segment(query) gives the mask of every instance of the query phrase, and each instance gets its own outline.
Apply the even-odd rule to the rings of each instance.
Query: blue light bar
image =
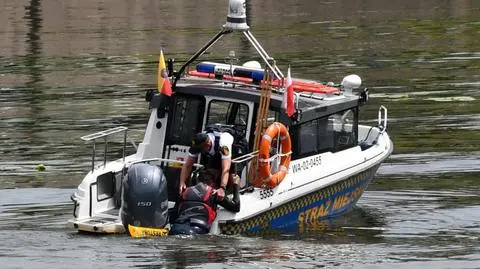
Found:
[[[200,62],[196,67],[196,71],[200,72],[209,73],[217,75],[230,74],[230,68],[234,69],[233,70],[233,75],[235,76],[247,78],[251,78],[254,83],[259,83],[264,77],[264,69],[253,68],[235,65],[231,66],[228,64],[219,63],[211,62]]]
[[[260,82],[264,77],[264,71],[255,69],[242,67],[237,67],[239,68],[235,68],[233,75],[235,76],[242,77],[252,78],[254,82],[256,81]]]
[[[211,63],[205,62],[201,62],[203,63],[199,63],[196,67],[196,70],[199,72],[212,73],[212,74],[214,73],[215,65]]]

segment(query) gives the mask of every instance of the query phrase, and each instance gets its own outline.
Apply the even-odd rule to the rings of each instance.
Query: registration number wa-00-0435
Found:
[[[320,166],[321,164],[321,156],[315,156],[304,160],[300,160],[300,161],[296,163],[291,165],[291,172],[295,173],[303,171],[308,170],[316,166]]]

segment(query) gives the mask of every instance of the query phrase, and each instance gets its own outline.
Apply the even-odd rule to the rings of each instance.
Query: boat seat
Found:
[[[362,151],[366,150],[373,146],[375,144],[371,143],[367,142],[368,141],[362,141],[358,143],[360,144],[359,145]]]
[[[341,131],[339,132],[334,132],[334,138],[335,146],[334,144],[335,151],[340,151],[348,148],[352,146],[353,146],[353,142],[352,133]]]

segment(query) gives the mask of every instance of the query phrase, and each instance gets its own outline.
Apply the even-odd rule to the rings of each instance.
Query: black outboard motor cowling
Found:
[[[143,163],[139,163],[131,166],[124,177],[123,184],[121,218],[123,224],[128,232],[128,224],[146,228],[160,228],[165,226],[168,221],[168,204],[167,181],[162,170],[157,166]]]

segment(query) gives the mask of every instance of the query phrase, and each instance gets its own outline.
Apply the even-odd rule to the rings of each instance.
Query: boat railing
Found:
[[[259,151],[258,150],[256,151],[242,155],[236,158],[232,159],[232,163],[239,164],[246,162],[248,162],[259,155],[258,154]]]
[[[224,85],[241,86],[247,88],[260,90],[262,86],[261,84],[246,83],[246,82],[231,80],[226,80],[214,78],[200,78],[192,76],[188,74],[181,78],[187,81],[203,82],[214,83],[220,83]],[[284,92],[284,88],[279,86],[272,86],[272,91],[276,93],[282,93]],[[323,99],[323,97],[319,98],[317,96],[317,99]],[[294,93],[297,94],[299,93]]]
[[[233,159],[232,158],[232,163],[236,165],[245,165],[241,172],[239,174],[240,178],[245,177],[245,185],[241,186],[241,190],[240,188],[241,193],[242,193],[246,190],[251,188],[250,183],[250,181],[248,177],[251,176],[250,167],[251,169],[253,164],[255,166],[253,170],[256,170],[257,161],[258,159],[258,155],[259,151],[258,150],[240,156]]]
[[[123,136],[122,157],[123,162],[125,161],[126,141],[128,127],[120,126],[91,134],[81,137],[81,139],[88,142],[93,141],[92,151],[91,168],[92,172],[95,168],[96,148],[96,140],[103,138],[104,143],[104,147],[103,164],[105,166],[107,161],[108,141],[107,137],[117,133],[124,132]]]
[[[160,158],[147,158],[149,159],[145,159],[134,161],[128,164],[129,166],[140,163],[147,163],[154,162],[169,163],[167,164],[173,163],[178,165],[182,165],[186,162],[185,161],[172,159]],[[201,168],[204,166],[195,162],[193,165],[196,168]]]
[[[388,111],[386,107],[382,105],[381,105],[378,110],[378,123],[377,127],[373,126],[370,127],[367,133],[362,141],[359,141],[359,145],[363,148],[361,149],[366,149],[370,147],[378,142],[378,138],[385,132],[387,128],[388,116]],[[374,134],[374,136],[370,137],[371,134]]]
[[[380,129],[380,133],[382,133],[386,131],[387,127],[387,122],[388,118],[387,109],[385,106],[381,105],[379,108],[378,113],[378,128]]]
[[[232,159],[232,163],[237,164],[245,164],[244,168],[239,176],[245,176],[245,185],[241,186],[240,192],[243,192],[247,190],[252,190],[252,182],[257,175],[258,164],[261,162],[269,162],[270,164],[271,173],[275,173],[279,168],[281,158],[292,154],[293,152],[281,153],[279,146],[273,150],[272,154],[269,158],[265,159],[259,159],[259,151],[254,151],[240,156],[236,158]]]
[[[258,90],[261,90],[262,86],[262,83],[257,84],[253,83],[248,83],[243,81],[231,79],[227,80],[220,78],[213,77],[209,78],[197,77],[186,72],[186,74],[182,77],[185,81],[199,83],[203,83],[223,85],[231,85],[235,87],[241,87]],[[301,97],[319,100],[323,100],[327,97],[334,95],[340,96],[340,92],[332,94],[333,93],[329,93],[311,92],[305,91],[303,92],[294,92],[295,96],[296,107],[298,107],[299,97]],[[277,85],[271,85],[272,92],[278,93],[280,94],[284,93],[285,88],[284,88],[282,83]],[[339,88],[341,85],[330,84],[326,84],[329,86]],[[315,81],[310,81],[313,83]]]

